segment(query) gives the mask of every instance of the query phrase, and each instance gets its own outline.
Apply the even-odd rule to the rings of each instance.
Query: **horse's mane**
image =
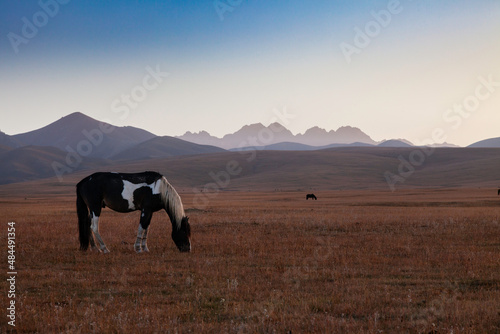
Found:
[[[160,180],[160,192],[162,201],[169,216],[172,221],[178,229],[180,229],[182,220],[185,215],[182,202],[180,197],[174,188],[172,187],[164,176]]]

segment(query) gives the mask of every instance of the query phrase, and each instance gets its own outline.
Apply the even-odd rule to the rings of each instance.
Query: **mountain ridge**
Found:
[[[410,142],[404,139],[392,139],[376,141],[357,127],[347,126],[342,126],[335,130],[328,131],[318,126],[311,127],[303,133],[294,134],[280,123],[275,122],[265,127],[261,122],[245,125],[234,133],[229,133],[220,138],[212,135],[204,130],[196,132],[187,131],[182,135],[173,137],[196,144],[217,146],[226,149],[235,149],[247,146],[266,146],[281,143],[293,143],[311,146],[324,146],[338,144],[348,144],[361,143],[365,144],[391,146],[391,142],[395,142],[399,147],[403,143],[413,146]],[[109,140],[106,130],[112,133],[111,137],[115,151],[105,152],[90,152],[91,156],[95,154],[113,156],[126,149],[125,145],[133,146],[158,136],[146,130],[130,126],[120,127],[96,120],[80,112],[73,112],[41,128],[18,134],[8,135],[0,130],[0,145],[15,148],[29,145],[42,146],[53,146],[65,150],[67,146],[76,145],[81,141],[97,140],[99,137],[92,138],[93,130],[101,130],[106,140]],[[500,147],[500,137],[481,140],[464,147]],[[431,144],[430,147],[461,147],[450,143]],[[74,138],[75,133],[79,134],[79,138]],[[82,129],[88,131],[81,134]],[[224,144],[224,140],[230,143]]]
[[[207,131],[203,130],[197,133],[187,131],[184,135],[175,137],[181,139],[199,144],[206,144],[218,146],[225,149],[238,149],[244,147],[256,147],[272,145],[282,143],[293,143],[311,146],[323,146],[335,144],[343,144],[362,143],[374,145],[378,143],[357,127],[343,126],[335,130],[328,131],[322,128],[315,126],[307,130],[302,134],[295,135],[285,127],[279,123],[275,122],[265,127],[262,123],[254,123],[249,125],[245,125],[234,133],[230,133],[225,135],[221,138],[210,135]]]
[[[23,146],[31,145],[42,146],[52,146],[65,151],[76,150],[80,155],[95,158],[107,158],[123,150],[155,137],[155,135],[145,130],[133,127],[119,127],[103,122],[94,119],[80,112],[74,112],[58,120],[38,129],[24,133],[11,136],[14,139],[23,144]]]
[[[500,147],[500,137],[495,137],[497,138],[491,138],[482,140],[474,143],[466,147],[473,148],[496,148]]]
[[[123,127],[117,127],[110,124],[98,121],[79,112],[75,112],[61,118],[39,129],[12,136],[0,133],[0,184],[21,182],[54,176],[61,178],[69,173],[73,173],[83,169],[90,169],[108,165],[114,161],[143,160],[170,157],[178,155],[192,155],[225,151],[218,147],[197,144],[167,136],[159,137],[145,130],[129,126]]]
[[[223,154],[227,151],[218,145],[220,140],[226,139],[231,151],[246,151],[318,151],[339,148],[356,148],[396,150],[402,148],[415,151],[418,147],[403,139],[394,139],[386,141],[376,142],[357,128],[347,126],[329,131],[316,126],[301,134],[295,135],[279,123],[273,123],[267,126],[257,123],[244,126],[239,130],[222,138],[213,137],[207,131],[202,131],[197,134],[186,132],[185,136],[204,139],[215,142],[199,144],[177,137],[157,136],[145,130],[133,127],[118,127],[96,120],[77,111],[39,129],[11,136],[0,131],[0,184],[20,182],[77,172],[81,170],[107,168],[111,165],[135,162],[145,165],[158,159],[170,159],[177,156],[195,156],[203,154],[209,159],[212,155]],[[479,147],[500,148],[500,138],[491,138],[470,145],[471,152]],[[309,144],[298,143],[296,138],[309,140]],[[361,137],[362,141],[353,141],[349,143],[338,143],[338,141],[350,141]],[[330,142],[336,136],[341,139]],[[318,145],[324,142],[329,144]]]

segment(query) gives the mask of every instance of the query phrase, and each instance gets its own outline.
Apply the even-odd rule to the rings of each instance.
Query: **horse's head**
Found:
[[[190,236],[191,236],[189,221],[187,216],[186,216],[184,217],[183,217],[179,228],[177,229],[173,228],[172,233],[172,238],[178,248],[181,252],[190,252],[191,250]]]

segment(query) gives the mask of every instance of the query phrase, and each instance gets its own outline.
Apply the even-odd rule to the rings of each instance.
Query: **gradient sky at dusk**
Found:
[[[12,135],[39,128],[75,111],[118,125],[130,125],[146,129],[158,135],[180,135],[187,131],[205,130],[217,137],[235,131],[247,124],[260,122],[266,125],[275,120],[275,110],[285,110],[294,116],[283,124],[296,134],[316,125],[329,130],[348,125],[358,127],[374,139],[406,138],[417,144],[431,139],[435,129],[440,129],[447,142],[465,146],[483,138],[500,137],[500,0],[467,1],[395,0],[385,1],[236,1],[220,0],[229,10],[219,13],[213,1],[68,1],[61,5],[56,0],[24,1],[7,0],[0,3],[0,130]],[[348,60],[341,47],[348,44],[358,49]],[[369,41],[356,35],[369,28]],[[156,81],[151,75],[152,71],[161,73]]]

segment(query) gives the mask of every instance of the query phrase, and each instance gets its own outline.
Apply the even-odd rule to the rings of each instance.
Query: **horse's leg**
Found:
[[[99,249],[96,244],[94,236],[94,233],[92,229],[92,220],[94,216],[94,215],[91,211],[91,230],[89,239],[92,252],[93,251],[99,251]]]
[[[137,253],[141,253],[142,251],[141,244],[144,233],[144,229],[142,227],[140,223],[138,229],[137,237],[136,241],[134,245],[134,249]]]
[[[146,229],[145,228],[142,240],[142,250],[145,252],[149,252],[149,250],[147,246],[147,236],[149,229],[150,228]]]
[[[109,251],[103,241],[102,238],[99,233],[98,222],[99,220],[99,216],[94,213],[92,213],[91,226],[92,231],[99,244],[100,248],[100,250],[104,253],[109,253]]]
[[[91,250],[98,250],[98,249],[95,243],[93,232],[91,232],[89,240],[90,240]]]
[[[147,246],[147,240],[148,228],[151,220],[152,214],[153,213],[149,210],[143,209],[141,212],[140,225],[139,223],[137,238],[135,244],[134,243],[134,248],[137,253],[144,252],[149,252],[149,250]]]

